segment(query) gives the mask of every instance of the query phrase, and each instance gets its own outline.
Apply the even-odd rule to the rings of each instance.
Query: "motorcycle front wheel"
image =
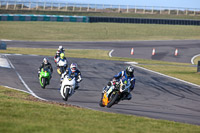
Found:
[[[109,108],[114,105],[114,104],[117,99],[119,94],[116,92],[114,93],[116,94],[111,94],[110,99],[110,101],[107,105],[108,109]]]
[[[46,85],[46,80],[48,79],[45,78],[40,79],[42,80],[42,85],[41,86],[44,90]]]
[[[69,96],[69,88],[64,87],[66,88],[63,89],[64,99],[66,101],[67,101]],[[66,90],[66,91],[65,92],[65,90]]]

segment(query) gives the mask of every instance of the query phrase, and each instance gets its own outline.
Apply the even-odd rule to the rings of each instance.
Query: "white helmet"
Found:
[[[63,50],[63,46],[59,46],[58,50]]]
[[[48,59],[46,58],[44,58],[43,61],[44,64],[48,64]]]
[[[74,72],[77,70],[77,64],[76,63],[72,63],[70,66],[71,71]]]

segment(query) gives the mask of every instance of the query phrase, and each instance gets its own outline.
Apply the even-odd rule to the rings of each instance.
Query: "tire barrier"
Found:
[[[70,16],[54,15],[32,15],[16,14],[0,14],[0,21],[50,21],[65,22],[85,22],[85,23],[89,22],[89,18],[85,16]]]
[[[200,20],[190,20],[172,19],[162,19],[144,18],[126,18],[108,17],[96,17],[78,16],[73,16],[55,15],[33,15],[15,14],[0,14],[0,21],[48,21],[67,22],[76,22],[95,23],[99,22],[114,23],[128,23],[147,24],[159,24],[178,25],[193,25],[200,26]]]
[[[188,20],[172,19],[161,19],[145,18],[125,18],[109,17],[89,17],[89,22],[92,23],[99,22],[116,23],[129,23],[146,24],[160,24],[177,25],[195,25],[200,26],[200,20]]]

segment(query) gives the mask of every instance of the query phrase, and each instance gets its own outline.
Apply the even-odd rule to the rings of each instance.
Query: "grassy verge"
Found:
[[[106,132],[112,133],[121,132],[147,132],[151,133],[161,132],[165,133],[178,132],[184,133],[193,132],[197,132],[200,130],[200,126],[186,124],[169,121],[161,120],[157,120],[148,118],[140,117],[118,114],[102,112],[96,111],[80,108],[59,104],[39,101],[28,94],[23,93],[8,89],[0,86],[0,132],[5,133],[16,132],[25,133],[29,132],[30,133],[35,132],[39,133],[46,132],[52,133],[69,132],[71,133],[76,132],[88,133],[91,132],[99,133]]]
[[[168,25],[132,24],[127,24],[105,23],[77,23],[55,22],[0,22],[0,39],[19,40],[43,41],[109,41],[116,40],[114,41],[121,40],[165,40],[188,39],[199,39],[200,35],[200,26],[190,26],[172,25]]]
[[[187,81],[193,83],[200,85],[200,74],[197,73],[197,68],[195,67],[191,67],[189,63],[183,63],[169,62],[154,60],[139,59],[133,58],[126,58],[114,57],[110,58],[108,55],[109,51],[101,50],[91,50],[67,49],[66,52],[66,56],[68,57],[83,58],[98,59],[107,60],[126,61],[133,62],[138,62],[140,65],[141,66],[146,68],[152,70],[171,76]],[[45,55],[48,56],[54,56],[55,54],[56,49],[49,49],[31,48],[9,48],[6,50],[0,50],[0,53],[9,53],[28,54]]]
[[[75,16],[73,15],[80,16],[99,16],[116,17],[127,17],[144,18],[154,18],[173,19],[200,19],[200,16],[188,15],[172,15],[156,14],[143,14],[127,13],[109,13],[103,12],[105,13],[95,12],[77,12],[55,11],[39,11],[23,10],[0,10],[1,13],[4,14],[35,14],[52,15],[64,15]]]

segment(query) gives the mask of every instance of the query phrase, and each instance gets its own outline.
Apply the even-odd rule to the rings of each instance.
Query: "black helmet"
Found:
[[[128,77],[132,77],[134,74],[134,68],[132,66],[128,66],[126,69],[126,73]]]

